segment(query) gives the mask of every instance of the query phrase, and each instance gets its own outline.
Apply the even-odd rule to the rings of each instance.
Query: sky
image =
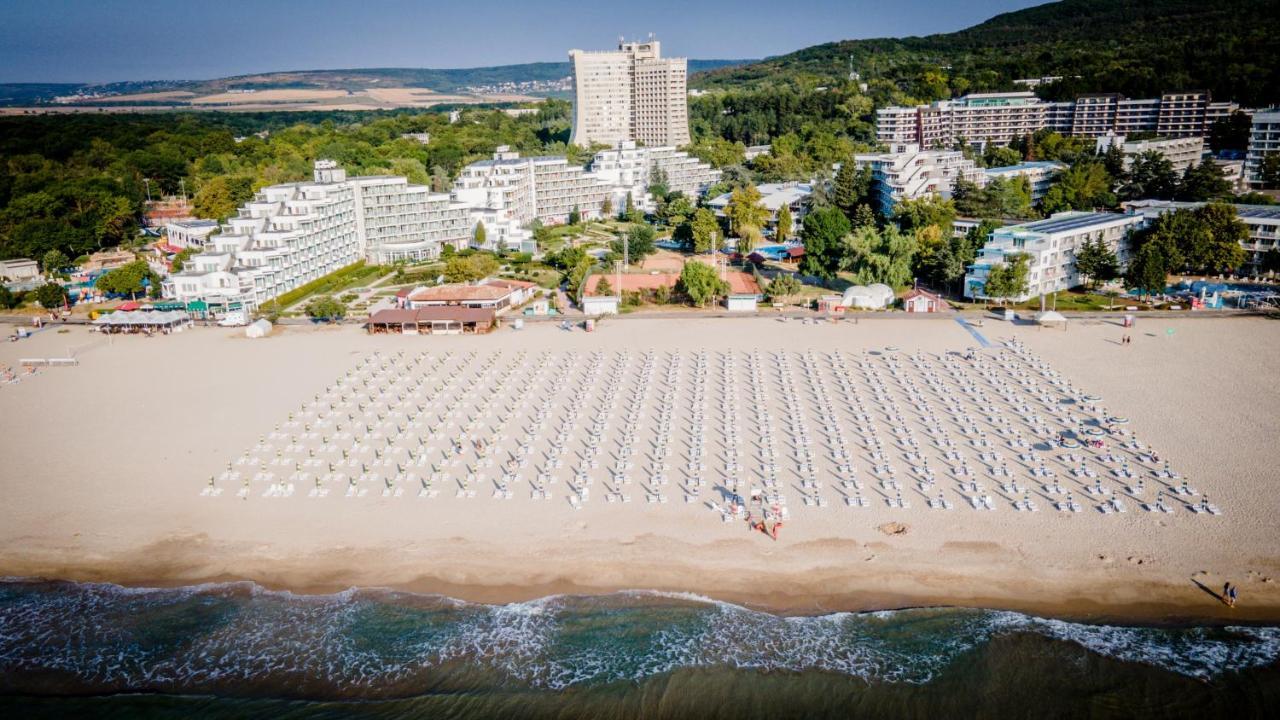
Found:
[[[840,39],[933,34],[961,29],[1003,12],[1042,3],[1046,0],[747,0],[643,0],[638,3],[555,0],[457,0],[422,2],[407,0],[168,0],[0,0],[0,82],[97,82],[156,79],[206,79],[269,71],[381,67],[455,68],[566,60],[568,49],[610,49],[618,37],[643,38],[653,32],[662,43],[664,55],[706,59],[760,58]]]

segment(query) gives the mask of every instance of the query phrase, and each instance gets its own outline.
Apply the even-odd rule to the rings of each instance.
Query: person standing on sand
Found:
[[[1228,607],[1234,607],[1236,603],[1237,597],[1237,589],[1235,586],[1231,586],[1228,592]]]

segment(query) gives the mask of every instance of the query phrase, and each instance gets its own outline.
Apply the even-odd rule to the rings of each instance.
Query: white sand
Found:
[[[478,337],[369,337],[354,329],[286,330],[281,336],[250,342],[234,331],[201,329],[172,337],[103,339],[79,328],[0,346],[0,363],[77,352],[81,366],[49,369],[1,390],[5,504],[0,509],[0,574],[169,584],[236,578],[303,590],[328,590],[355,585],[393,586],[487,600],[640,587],[687,591],[788,610],[966,604],[1085,615],[1275,617],[1280,614],[1280,534],[1270,448],[1280,433],[1280,394],[1273,362],[1280,348],[1280,325],[1262,319],[1142,321],[1131,347],[1112,344],[1124,331],[1108,323],[1077,323],[1065,332],[987,322],[988,339],[1016,336],[1083,390],[1103,396],[1106,406],[1224,511],[1221,517],[1146,513],[1131,499],[1125,515],[1103,515],[1061,464],[1051,463],[1086,511],[1059,514],[1038,494],[1039,513],[1017,512],[995,493],[998,478],[980,477],[999,509],[984,513],[970,509],[933,448],[926,453],[955,511],[931,511],[913,487],[899,447],[888,450],[911,508],[890,508],[879,495],[858,431],[830,381],[825,379],[871,508],[848,508],[819,442],[824,436],[807,392],[801,392],[828,507],[805,507],[794,476],[782,483],[791,514],[776,542],[682,498],[683,457],[670,457],[666,504],[646,504],[641,481],[648,459],[636,458],[630,504],[604,502],[609,456],[603,453],[585,509],[575,512],[566,500],[575,462],[566,457],[549,503],[528,498],[535,465],[524,468],[511,500],[492,499],[490,485],[459,499],[445,482],[430,500],[406,486],[401,497],[382,497],[374,482],[363,498],[347,499],[336,485],[325,499],[310,499],[302,482],[290,498],[261,497],[269,483],[255,482],[249,500],[236,498],[237,482],[223,482],[221,497],[200,497],[202,487],[280,426],[285,435],[304,433],[287,418],[372,353],[477,355],[458,382],[465,383],[490,356],[499,370],[525,354],[605,351],[605,376],[616,352],[630,349],[632,379],[644,350],[658,351],[644,424],[653,423],[666,351],[682,351],[682,381],[691,379],[693,350],[710,351],[706,478],[715,479],[720,443],[717,351],[737,351],[737,373],[746,377],[745,350],[789,351],[796,389],[808,391],[798,352],[840,350],[849,357],[890,345],[935,355],[976,345],[966,331],[947,319],[898,319],[816,326],[765,320],[627,320],[606,321],[594,335],[541,326]],[[463,412],[494,392],[514,406],[526,395],[533,410],[551,375],[530,393],[521,372],[466,397]],[[791,454],[779,388],[767,388],[782,468]],[[1193,575],[1215,590],[1228,578],[1241,587],[1241,605],[1229,612],[1192,583]],[[746,443],[756,438],[748,382],[737,386],[739,430]],[[672,446],[682,454],[689,428],[687,390],[677,400]],[[597,408],[598,390],[577,423],[570,450],[578,450]],[[561,388],[537,449],[544,449],[569,391]],[[1032,485],[1014,450],[1001,450],[1022,485]],[[908,533],[889,537],[876,528],[891,521],[908,525]],[[634,380],[622,388],[617,413],[627,409]],[[984,473],[974,448],[963,449],[971,467]],[[866,402],[872,399],[859,371],[852,372]],[[883,413],[876,416],[883,439],[891,440]],[[272,439],[264,461],[289,440]],[[743,475],[759,470],[749,453]],[[512,450],[521,416],[511,420]]]

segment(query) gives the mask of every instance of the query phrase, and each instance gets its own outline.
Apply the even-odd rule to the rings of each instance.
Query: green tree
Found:
[[[692,202],[681,193],[677,192],[668,196],[660,205],[658,215],[664,224],[671,227],[676,227],[685,222],[694,214],[695,208]]]
[[[729,221],[730,233],[737,235],[746,227],[763,228],[768,219],[770,213],[761,203],[762,196],[753,184],[733,190],[724,212]]]
[[[698,254],[709,252],[716,243],[720,230],[719,223],[713,211],[707,208],[699,208],[695,212],[690,223],[689,237],[691,242],[689,249],[693,252]]]
[[[144,260],[138,260],[107,272],[98,277],[95,283],[95,287],[102,292],[133,297],[145,291],[148,286],[157,287],[160,279]]]
[[[1127,180],[1120,190],[1121,199],[1132,200],[1148,198],[1163,199],[1172,199],[1178,190],[1179,178],[1171,162],[1161,153],[1154,151],[1147,151],[1138,154],[1133,160],[1127,175]]]
[[[1016,150],[1009,147],[992,144],[988,144],[983,154],[982,159],[984,165],[989,168],[1013,166],[1022,162],[1022,155]]]
[[[7,286],[0,284],[0,308],[11,310],[15,308],[19,305],[21,300],[18,294],[11,291]]]
[[[929,226],[937,227],[943,235],[950,235],[956,214],[956,207],[952,201],[935,195],[928,195],[918,198],[901,200],[893,208],[893,218],[902,232],[907,233]]]
[[[51,275],[57,273],[61,273],[71,262],[64,253],[57,249],[52,249],[45,253],[42,259],[41,264],[43,271],[46,275]]]
[[[852,227],[856,228],[867,227],[877,227],[878,221],[875,212],[870,205],[864,203],[856,206],[851,221]]]
[[[568,225],[579,225],[582,221],[582,217],[579,208],[575,205],[569,214],[568,219]]]
[[[690,299],[696,306],[704,307],[718,296],[727,294],[729,290],[729,284],[720,278],[714,268],[702,262],[696,261],[686,261],[684,265],[679,279],[677,283],[677,289]]]
[[[855,212],[859,206],[874,204],[870,198],[872,183],[872,175],[869,167],[859,168],[852,162],[845,162],[837,172],[833,181],[832,202],[851,222],[855,220]]]
[[[1136,290],[1145,295],[1152,295],[1164,292],[1167,284],[1167,274],[1166,258],[1161,254],[1157,245],[1153,243],[1148,243],[1141,246],[1130,261],[1124,279],[1125,287],[1130,290]]]
[[[1231,184],[1224,177],[1221,168],[1211,160],[1205,160],[1199,164],[1188,166],[1183,175],[1176,194],[1176,199],[1184,201],[1205,201],[1222,198],[1229,198],[1232,194]]]
[[[613,294],[613,289],[609,281],[607,276],[601,276],[600,280],[595,287],[594,294],[598,296],[609,296]]]
[[[917,274],[928,286],[939,290],[950,287],[964,276],[966,266],[958,246],[965,242],[960,238],[951,238],[947,243],[921,259],[917,260]]]
[[[804,274],[817,277],[827,282],[831,281],[844,266],[847,255],[847,251],[844,239],[851,231],[850,223],[844,213],[835,206],[828,206],[815,209],[806,215],[802,223],[801,238],[805,247],[805,253],[801,260],[800,269]]]
[[[901,232],[897,227],[891,225],[880,231],[870,228],[861,228],[854,232],[849,242],[850,268],[858,284],[883,283],[895,288],[910,285],[912,278],[913,261],[918,245],[914,235]]]
[[[1109,208],[1115,206],[1117,200],[1111,190],[1112,180],[1102,164],[1097,162],[1083,162],[1072,166],[1060,174],[1058,182],[1048,189],[1042,202],[1042,210],[1049,214],[1069,210],[1086,210],[1098,208]]]
[[[793,220],[792,214],[789,205],[783,204],[778,210],[776,223],[775,240],[780,243],[786,242],[791,237]]]
[[[614,210],[611,196],[606,196],[602,202],[601,207],[601,217],[606,218],[612,217]]]
[[[1248,256],[1242,245],[1249,240],[1248,227],[1239,219],[1233,206],[1225,203],[1209,203],[1197,209],[1195,213],[1205,229],[1205,243],[1194,252],[1184,251],[1188,263],[1195,269],[1205,273],[1223,273],[1242,267]]]
[[[201,183],[192,201],[193,212],[199,217],[223,220],[235,214],[239,206],[253,197],[253,178],[245,176],[234,176],[218,175]]]
[[[444,273],[447,282],[456,283],[477,281],[488,277],[497,271],[499,267],[499,261],[490,253],[476,253],[471,255],[456,255],[446,261]]]
[[[340,320],[345,317],[347,310],[346,305],[334,297],[326,295],[317,297],[309,301],[305,307],[306,314],[313,319],[326,321],[332,323]]]
[[[171,272],[176,273],[181,272],[185,266],[185,263],[193,256],[199,253],[199,249],[190,245],[176,253],[171,263]]]
[[[638,223],[643,221],[643,214],[636,208],[632,194],[628,192],[622,216],[618,219],[626,221]]]
[[[487,238],[487,232],[485,227],[483,221],[477,221],[477,224],[474,230],[473,239],[475,246],[484,248],[486,246]]]
[[[1028,285],[1027,281],[1029,272],[1029,256],[1023,253],[1005,255],[1003,262],[995,265],[989,270],[985,284],[984,295],[1001,303],[1006,300],[1022,296],[1027,292]]]
[[[69,296],[66,289],[61,284],[49,282],[37,287],[34,292],[34,298],[41,306],[47,310],[64,307]]]
[[[656,233],[653,228],[648,225],[641,224],[629,228],[625,234],[626,244],[624,249],[623,237],[615,238],[610,244],[611,250],[621,258],[625,254],[629,263],[633,263],[643,266],[644,259],[656,252]]]
[[[1099,281],[1105,281],[1115,278],[1119,272],[1119,263],[1116,254],[1112,252],[1102,239],[1099,237],[1086,240],[1075,254],[1074,260],[1077,272],[1085,278],[1085,286],[1091,288],[1095,287]]]
[[[792,273],[780,273],[767,285],[767,294],[772,301],[785,302],[786,299],[799,294],[802,290],[802,286]]]

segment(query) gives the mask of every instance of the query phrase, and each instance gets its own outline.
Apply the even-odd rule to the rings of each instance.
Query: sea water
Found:
[[[295,595],[241,582],[170,589],[132,589],[111,585],[8,580],[0,583],[0,712],[6,717],[118,716],[185,717],[702,717],[1095,716],[1262,716],[1280,705],[1280,627],[1128,627],[1067,622],[1004,611],[957,609],[922,609],[796,617],[778,616],[696,596],[638,591],[599,596],[557,596],[503,605],[475,604],[441,596],[364,588],[330,595]]]

